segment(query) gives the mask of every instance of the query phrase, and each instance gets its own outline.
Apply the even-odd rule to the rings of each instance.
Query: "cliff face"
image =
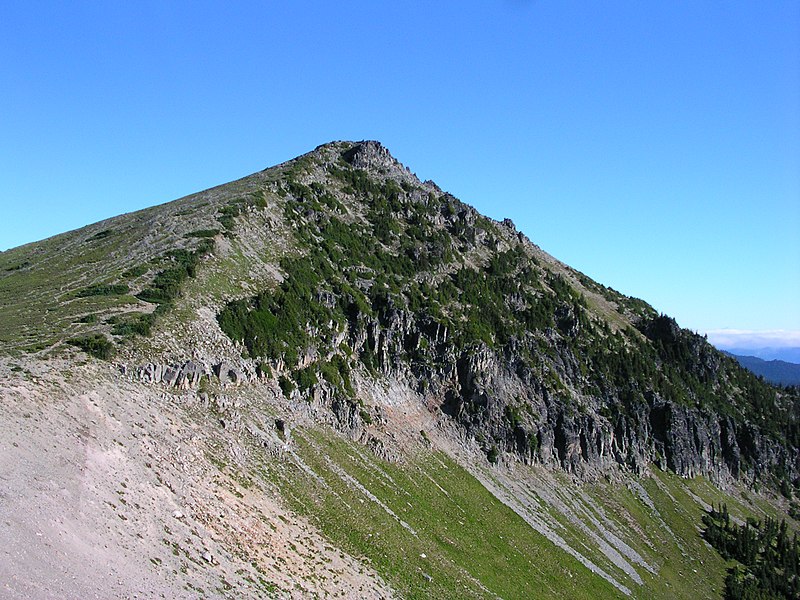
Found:
[[[527,240],[510,221],[493,222],[430,183],[421,183],[376,142],[327,145],[287,166],[273,184],[297,248],[280,261],[285,277],[281,286],[228,304],[218,315],[223,331],[244,345],[250,356],[284,381],[284,392],[301,396],[325,395],[345,421],[362,414],[347,382],[352,371],[406,380],[480,445],[492,463],[505,454],[523,461],[556,465],[580,475],[598,474],[616,465],[638,472],[652,462],[686,476],[702,474],[716,478],[797,479],[799,458],[797,446],[798,400],[757,381],[699,337],[683,329],[642,302],[617,294],[552,259]]]
[[[586,388],[586,377],[580,372],[581,359],[565,346],[545,360],[545,376],[526,359],[529,349],[512,344],[496,350],[483,343],[458,351],[448,340],[448,330],[439,324],[418,321],[412,313],[391,308],[383,319],[362,318],[347,328],[345,338],[355,354],[374,353],[377,376],[406,380],[434,401],[433,405],[479,441],[491,462],[502,452],[524,462],[558,466],[577,475],[593,476],[618,466],[638,473],[652,462],[683,476],[707,475],[715,480],[744,477],[750,480],[769,476],[773,470],[786,473],[792,481],[797,475],[798,453],[745,420],[713,411],[710,407],[691,406],[650,388],[637,402],[624,401],[625,388],[607,388],[601,395],[575,392]],[[409,351],[419,353],[422,346],[427,349],[424,359],[408,359]],[[563,383],[563,389],[553,384],[554,380]],[[709,376],[723,376],[709,369]],[[703,352],[711,354],[715,351],[704,347]],[[551,347],[558,348],[557,336]]]

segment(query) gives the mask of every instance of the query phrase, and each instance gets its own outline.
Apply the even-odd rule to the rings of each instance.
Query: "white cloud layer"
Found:
[[[800,347],[800,330],[751,330],[729,329],[707,330],[708,340],[716,346],[724,349],[747,348],[785,348]]]

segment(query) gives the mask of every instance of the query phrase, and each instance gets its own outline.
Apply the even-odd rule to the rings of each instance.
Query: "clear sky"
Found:
[[[121,213],[160,203],[249,174],[335,139],[378,139],[415,172],[495,218],[510,217],[538,246],[608,286],[642,298],[694,330],[800,330],[800,6],[799,2],[475,0],[429,2],[153,2],[3,2],[0,13],[0,250],[16,246]]]

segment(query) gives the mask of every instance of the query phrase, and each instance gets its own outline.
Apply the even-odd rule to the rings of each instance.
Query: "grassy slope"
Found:
[[[146,311],[153,309],[131,295],[150,285],[153,275],[164,268],[164,253],[175,249],[196,247],[198,240],[187,235],[194,231],[218,228],[219,209],[245,194],[263,178],[260,173],[245,179],[133,213],[122,215],[37,242],[0,252],[0,348],[4,351],[38,351],[73,336],[91,332],[108,332],[110,326],[103,326],[104,319],[117,312]],[[79,292],[90,285],[126,284],[131,288],[128,294],[80,297]],[[80,323],[80,318],[93,314],[98,317],[95,323]],[[138,267],[142,272],[132,275],[125,272]]]
[[[115,273],[107,268],[109,258],[131,241],[127,235],[99,240],[79,240],[77,232],[70,232],[38,243],[9,250],[0,255],[0,318],[4,326],[0,332],[0,344],[6,347],[43,347],[56,341],[59,332],[71,327],[72,321],[80,315],[123,307],[137,301],[129,295],[77,298],[69,292],[78,290],[82,284],[107,283],[115,279]],[[100,275],[101,269],[107,273],[106,278]],[[25,302],[17,302],[24,296]],[[103,269],[95,268],[100,263]]]
[[[655,509],[650,508],[630,488],[610,485],[596,487],[592,494],[612,510],[616,508],[615,515],[622,515],[630,524],[631,530],[630,543],[657,567],[657,574],[641,570],[646,594],[643,589],[638,595],[643,598],[720,598],[724,576],[724,562],[714,550],[709,547],[700,535],[700,520],[703,511],[700,505],[686,493],[685,481],[670,473],[655,472],[652,478],[643,479],[642,484]]]
[[[295,429],[292,434],[293,459],[283,462],[264,457],[248,475],[275,486],[291,509],[309,518],[335,546],[362,558],[405,598],[621,598],[620,591],[538,533],[447,454],[425,450],[405,462],[393,463],[379,458],[362,446],[326,429]],[[721,598],[726,564],[700,536],[701,503],[727,501],[735,515],[763,517],[764,504],[749,503],[740,495],[725,494],[703,479],[683,480],[669,473],[655,472],[652,477],[636,480],[642,487],[603,481],[581,485],[560,479],[558,493],[568,498],[583,497],[590,513],[655,568],[655,574],[636,566],[643,583],[639,584],[613,565],[577,522],[543,502],[542,515],[570,545],[630,589],[634,598]],[[592,527],[589,517],[577,511],[578,520]]]
[[[610,584],[596,577],[565,552],[560,551],[487,491],[477,480],[443,453],[429,453],[402,465],[387,462],[329,432],[310,430],[294,432],[298,461],[288,465],[264,462],[261,475],[276,484],[293,509],[309,517],[331,540],[353,554],[362,556],[406,598],[478,598],[499,596],[505,598],[550,598],[565,595],[574,598],[613,598],[622,596]]]

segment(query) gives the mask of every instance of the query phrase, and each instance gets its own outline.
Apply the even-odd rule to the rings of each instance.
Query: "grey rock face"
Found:
[[[251,378],[244,371],[244,370],[230,363],[224,361],[213,366],[213,372],[218,378],[221,384],[225,385],[226,384],[238,385],[251,380]]]
[[[196,387],[199,383],[202,376],[207,374],[207,370],[204,366],[193,361],[187,361],[179,370],[175,383],[176,387],[183,388],[183,389]]]
[[[343,158],[357,168],[362,169],[378,169],[382,168],[387,169],[398,166],[400,163],[394,159],[386,148],[376,141],[364,141],[357,144],[351,149],[344,154]]]
[[[204,376],[215,376],[222,385],[239,385],[253,380],[254,376],[247,372],[243,368],[224,361],[220,363],[210,366],[206,364],[190,360],[179,364],[170,364],[148,363],[133,370],[135,378],[144,383],[160,384],[181,389],[192,389],[197,387]],[[127,373],[129,369],[125,368],[123,373]]]
[[[732,478],[756,479],[777,465],[792,477],[799,473],[797,455],[758,432],[757,428],[738,424],[732,418],[708,412],[650,393],[636,401],[624,402],[613,387],[593,397],[575,394],[583,376],[575,356],[554,334],[552,344],[555,354],[547,368],[570,388],[558,393],[520,359],[523,349],[513,342],[500,351],[483,346],[459,351],[447,342],[447,328],[428,322],[403,309],[390,305],[380,317],[359,316],[349,327],[346,340],[356,353],[366,348],[375,354],[378,372],[416,382],[419,391],[439,399],[440,410],[483,446],[488,456],[500,451],[521,461],[555,465],[579,476],[592,476],[616,466],[637,473],[653,463],[687,477],[703,474],[717,480]],[[327,389],[320,399],[329,406],[342,429],[358,427],[359,415],[355,407]],[[713,355],[699,350],[695,362],[712,371],[719,367]],[[568,315],[561,315],[560,335],[567,335],[580,325]]]

